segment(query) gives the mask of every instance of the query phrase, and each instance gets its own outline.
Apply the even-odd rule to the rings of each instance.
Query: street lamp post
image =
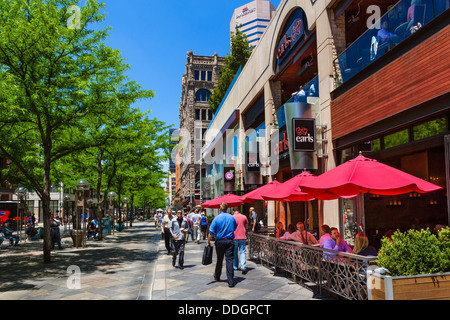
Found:
[[[79,238],[80,236],[83,244],[83,248],[85,248],[86,226],[83,222],[83,228],[80,235],[81,223],[80,219],[82,213],[84,222],[86,219],[85,209],[86,205],[86,191],[90,191],[90,184],[85,180],[81,178],[75,187],[76,193],[76,217],[75,221],[76,225],[75,236],[75,245],[78,249]],[[79,211],[81,207],[81,212]]]
[[[127,228],[128,226],[128,218],[129,220],[128,213],[128,205],[129,201],[130,201],[128,197],[124,197],[123,200],[122,200],[126,207],[126,217],[125,215],[126,223]]]
[[[18,209],[20,208],[22,199],[25,199],[26,202],[26,198],[28,191],[26,188],[22,187],[18,187],[15,191],[15,193],[17,197],[17,218],[19,218],[19,223],[17,224],[16,222],[16,226],[19,233],[19,238],[21,241],[22,237],[22,210]]]
[[[70,226],[69,219],[69,201],[71,201],[71,197],[70,196],[66,194],[63,199],[64,201],[64,213],[65,217],[64,232],[68,231],[67,230],[67,227]],[[70,227],[69,228],[70,230]]]
[[[114,191],[110,191],[107,195],[107,197],[109,201],[109,206],[111,207],[113,204],[113,199],[114,201],[117,197],[117,195]],[[114,237],[115,221],[115,209],[113,205],[112,212],[112,229],[113,235]]]

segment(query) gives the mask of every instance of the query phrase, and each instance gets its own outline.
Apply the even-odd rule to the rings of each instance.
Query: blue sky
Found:
[[[179,127],[178,111],[181,95],[181,79],[185,71],[186,53],[191,50],[198,55],[213,55],[216,51],[219,56],[225,56],[230,50],[229,44],[230,34],[229,26],[234,9],[252,1],[246,0],[226,0],[222,1],[206,0],[181,0],[165,1],[143,0],[105,0],[107,16],[102,25],[109,26],[113,28],[106,42],[108,46],[119,49],[131,68],[128,74],[131,80],[137,81],[144,89],[155,91],[155,98],[139,102],[134,105],[142,110],[152,110],[151,117]],[[272,0],[272,4],[277,7],[281,0]]]

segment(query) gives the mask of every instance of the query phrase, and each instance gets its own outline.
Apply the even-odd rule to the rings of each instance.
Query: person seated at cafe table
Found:
[[[274,234],[276,238],[280,238],[280,237],[284,236],[285,232],[283,225],[283,223],[281,221],[277,222],[275,220],[276,224],[276,229],[274,233]]]
[[[319,244],[321,248],[323,248],[326,241],[330,239],[331,238],[330,233],[330,227],[327,225],[325,224],[321,226],[321,230],[323,234],[320,238],[319,240]]]
[[[377,256],[377,252],[376,248],[370,245],[369,246],[369,241],[368,237],[364,234],[362,233],[358,233],[355,238],[355,243],[353,251],[354,254],[356,254],[364,256]]]
[[[306,232],[304,229],[304,225],[302,222],[298,222],[296,226],[297,230],[288,237],[287,240],[292,240],[300,242],[304,244],[313,245],[318,244],[317,240],[310,232]]]
[[[351,253],[353,252],[352,248],[348,245],[346,241],[342,239],[339,232],[337,228],[332,227],[331,229],[330,227],[330,234],[331,238],[325,242],[324,247],[326,249],[335,250],[335,251]],[[336,255],[334,253],[327,253],[328,256]]]
[[[295,227],[291,224],[289,224],[288,229],[284,234],[284,235],[280,237],[278,238],[282,240],[286,240],[290,237],[289,236],[295,232]]]

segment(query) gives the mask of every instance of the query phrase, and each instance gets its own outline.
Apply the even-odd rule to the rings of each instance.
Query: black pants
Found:
[[[201,225],[200,228],[202,233],[203,239],[204,241],[206,238],[207,225]]]
[[[51,234],[51,246],[53,250],[56,242],[57,245],[58,243],[58,248],[61,249],[62,249],[61,243],[60,228],[58,227],[52,227],[50,228]]]
[[[171,246],[172,248],[171,241],[172,236],[169,229],[168,228],[164,228],[164,234],[165,246],[169,254],[171,251]]]
[[[178,265],[181,267],[183,267],[184,261],[184,254],[185,244],[185,240],[173,240],[172,243],[173,247],[172,248],[172,252],[173,256],[172,265],[175,266],[176,259],[177,255],[179,256]]]
[[[215,241],[216,252],[217,256],[217,260],[215,270],[215,277],[219,279],[222,272],[223,259],[225,256],[226,268],[227,280],[229,285],[234,284],[233,277],[234,279],[233,259],[234,261],[234,239],[220,239]]]

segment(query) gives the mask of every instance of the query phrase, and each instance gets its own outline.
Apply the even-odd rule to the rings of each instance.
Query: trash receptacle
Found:
[[[71,237],[73,242],[73,246],[76,247],[81,247],[82,245],[83,235],[83,231],[81,230],[72,230],[71,233]]]

